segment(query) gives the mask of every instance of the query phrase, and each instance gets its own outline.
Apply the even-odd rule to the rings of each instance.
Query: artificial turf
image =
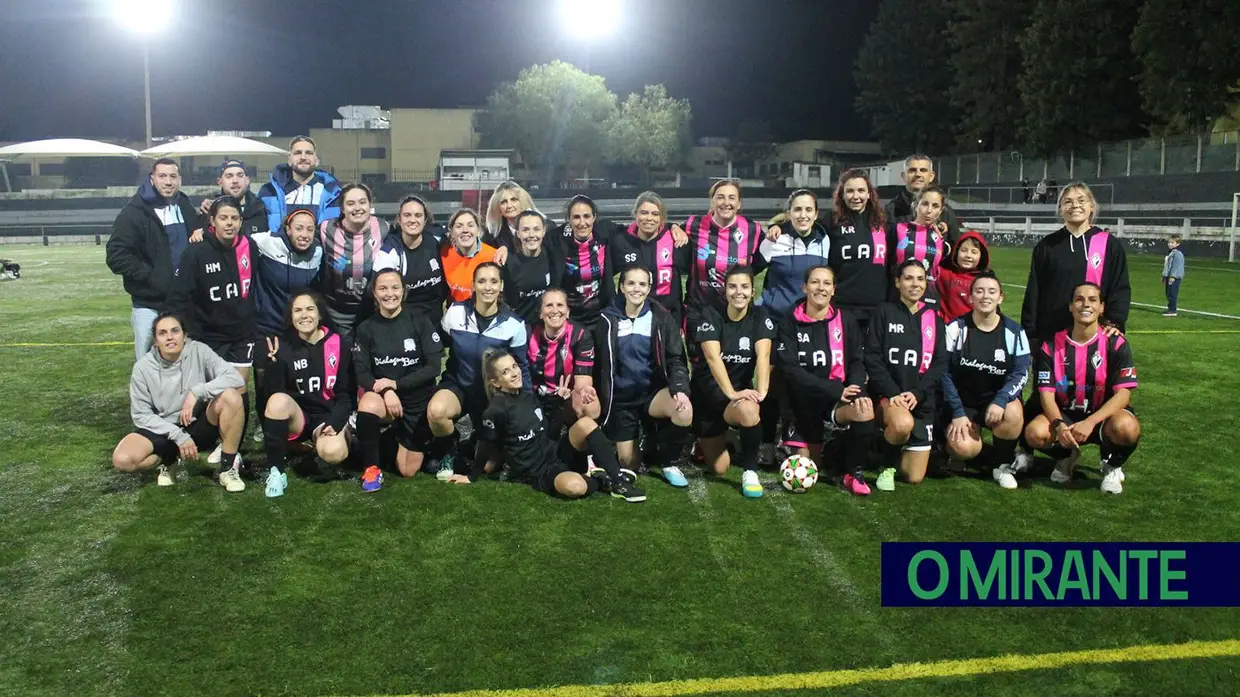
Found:
[[[1240,609],[901,609],[880,607],[879,543],[886,541],[1240,541],[1235,440],[1238,339],[1240,321],[1186,314],[1167,320],[1152,309],[1134,307],[1128,329],[1142,384],[1133,397],[1144,431],[1121,497],[1098,492],[1095,449],[1082,460],[1084,479],[1067,489],[1025,479],[1018,491],[1003,491],[987,477],[948,477],[856,499],[825,482],[801,497],[771,487],[759,501],[740,497],[738,471],[719,482],[695,476],[687,492],[643,477],[650,501],[637,506],[606,498],[559,502],[518,484],[491,481],[455,488],[423,474],[409,481],[390,474],[380,493],[363,495],[355,481],[316,482],[293,475],[286,496],[268,501],[256,481],[241,495],[228,495],[207,477],[205,465],[170,489],[155,488],[152,477],[113,473],[110,450],[131,427],[127,410],[131,346],[23,346],[19,343],[71,344],[130,340],[128,299],[105,266],[101,247],[0,247],[23,266],[23,279],[0,284],[0,685],[0,695],[378,695],[673,680],[889,666],[893,663],[1240,638]],[[852,686],[837,694],[1235,695],[1240,658],[1107,665]],[[1190,259],[1181,307],[1240,316],[1240,273],[1226,262]],[[1160,257],[1132,255],[1130,267],[1135,302],[1161,305]],[[994,249],[993,263],[1005,282],[1024,284],[1029,250]],[[1005,309],[1018,316],[1022,290],[1009,285]],[[262,464],[255,443],[246,459]]]

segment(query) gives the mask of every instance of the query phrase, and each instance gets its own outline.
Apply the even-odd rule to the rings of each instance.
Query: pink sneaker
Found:
[[[866,496],[871,493],[871,489],[865,480],[863,475],[846,474],[843,479],[842,486],[853,495]]]

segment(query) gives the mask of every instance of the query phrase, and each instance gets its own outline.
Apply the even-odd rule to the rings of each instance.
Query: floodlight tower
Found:
[[[151,37],[168,25],[172,15],[173,0],[111,0],[116,21],[130,31],[140,36],[142,42],[144,75],[145,136],[146,149],[153,145],[152,128],[149,53]]]

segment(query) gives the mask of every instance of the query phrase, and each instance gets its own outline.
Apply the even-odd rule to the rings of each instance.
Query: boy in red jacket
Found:
[[[971,311],[970,297],[972,281],[980,271],[989,270],[989,252],[984,239],[981,234],[975,231],[967,231],[955,243],[950,260],[942,265],[936,284],[940,299],[939,312],[945,324]]]

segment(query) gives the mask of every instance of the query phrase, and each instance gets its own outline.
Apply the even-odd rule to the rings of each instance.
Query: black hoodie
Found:
[[[188,244],[188,237],[199,219],[197,211],[186,194],[179,191],[170,202],[159,196],[148,179],[142,183],[138,191],[118,214],[106,247],[106,263],[112,272],[122,277],[125,290],[131,297],[133,306],[161,311],[167,308],[167,299],[180,256]],[[185,228],[185,239],[178,238],[175,252],[164,226],[156,212],[156,207],[178,206]]]
[[[255,292],[253,286],[255,262],[253,244],[247,235],[237,234],[231,246],[226,246],[213,233],[207,232],[202,243],[193,245],[185,254],[168,298],[169,307],[180,314],[190,335],[214,348],[222,344],[251,339],[257,335]]]

